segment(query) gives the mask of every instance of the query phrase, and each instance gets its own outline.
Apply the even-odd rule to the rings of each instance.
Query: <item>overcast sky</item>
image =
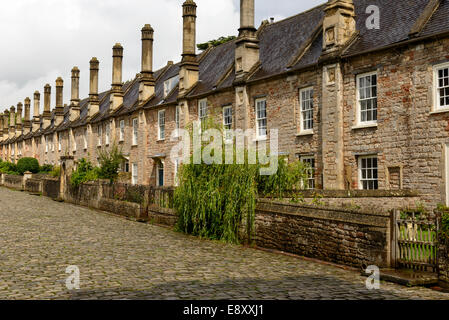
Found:
[[[163,66],[170,60],[179,61],[181,56],[182,26],[182,0],[16,0],[3,3],[0,12],[0,25],[2,44],[0,55],[0,113],[28,97],[33,98],[34,90],[39,90],[42,95],[44,84],[49,83],[52,87],[52,97],[51,108],[54,108],[55,79],[60,75],[64,80],[64,103],[70,103],[70,71],[74,65],[81,69],[80,98],[88,96],[89,60],[95,56],[100,60],[100,91],[109,90],[111,82],[112,47],[117,41],[124,46],[123,81],[132,79],[140,70],[140,30],[144,24],[149,23],[155,28],[154,57],[155,70]],[[237,35],[239,24],[239,0],[195,0],[198,6],[197,41],[199,43],[227,35]],[[291,16],[325,2],[325,0],[309,0],[305,1],[293,0],[256,0],[256,28],[265,19],[272,17],[278,20]]]

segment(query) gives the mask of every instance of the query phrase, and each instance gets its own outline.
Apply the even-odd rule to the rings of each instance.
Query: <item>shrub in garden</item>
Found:
[[[13,163],[4,161],[0,163],[0,173],[15,175],[19,175],[19,173],[17,171],[17,166]]]
[[[248,163],[248,156],[245,151],[245,164],[225,164],[224,154],[221,164],[193,164],[192,158],[189,164],[182,164],[178,174],[179,187],[175,190],[174,207],[178,216],[177,229],[183,232],[206,238],[221,240],[232,243],[239,243],[239,232],[242,226],[246,226],[246,233],[250,239],[253,232],[256,201],[259,192],[270,194],[280,197],[284,197],[286,192],[295,189],[302,189],[305,185],[307,168],[298,161],[288,165],[284,158],[278,158],[279,171],[271,176],[260,176],[260,170],[261,166]],[[201,151],[204,151],[204,143]],[[236,153],[234,149],[234,159]]]
[[[39,164],[37,159],[29,157],[24,157],[26,158],[21,158],[17,163],[17,172],[22,175],[26,172],[28,171],[32,173],[38,173],[39,171]]]
[[[115,143],[110,150],[103,150],[99,152],[99,159],[98,178],[103,179],[107,179],[112,182],[116,180],[118,176],[120,166],[124,159],[123,155],[121,151]]]
[[[98,169],[93,167],[93,166],[90,162],[83,158],[78,164],[77,169],[72,174],[70,180],[72,186],[77,187],[83,183],[86,182],[90,181],[94,181],[98,179]]]
[[[39,172],[44,173],[48,173],[52,171],[53,170],[53,166],[51,165],[46,164],[41,166],[40,165]]]

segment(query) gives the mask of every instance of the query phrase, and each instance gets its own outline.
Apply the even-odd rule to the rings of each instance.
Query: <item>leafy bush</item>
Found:
[[[266,196],[270,196],[281,199],[293,195],[295,195],[297,190],[302,190],[307,184],[307,171],[309,170],[309,166],[298,160],[298,161],[288,163],[284,157],[280,157],[278,163],[278,169],[276,173],[277,174],[266,176],[259,175],[256,177],[258,190],[259,194]]]
[[[17,166],[13,163],[4,161],[6,162],[0,162],[0,173],[8,174],[13,175],[19,175],[18,171],[17,170]]]
[[[57,178],[61,176],[61,170],[60,166],[55,166],[51,172],[50,173],[51,176]]]
[[[441,215],[440,220],[441,218],[440,227],[440,235],[447,240],[449,240],[449,207],[446,206],[442,204],[438,204],[437,209],[437,210]]]
[[[41,166],[40,165],[39,172],[44,173],[48,173],[52,171],[53,170],[53,166],[51,165],[46,164]]]
[[[272,176],[260,176],[260,170],[261,166],[248,163],[248,155],[245,151],[245,164],[236,164],[234,151],[234,164],[225,164],[224,154],[221,164],[193,164],[193,156],[189,164],[182,164],[178,174],[179,187],[175,190],[174,201],[174,208],[178,215],[177,230],[202,237],[234,243],[239,243],[239,233],[244,230],[250,240],[253,232],[256,201],[259,191],[283,197],[285,192],[297,188],[304,186],[304,179],[306,175],[305,166],[299,161],[289,165],[283,158],[278,159],[279,170]],[[204,143],[201,151],[204,151]]]
[[[124,159],[123,155],[121,151],[115,143],[110,150],[100,151],[99,154],[99,163],[100,165],[98,171],[98,177],[101,179],[107,179],[112,182],[117,179],[119,173],[119,169],[121,164]]]
[[[28,171],[32,173],[38,173],[39,171],[39,164],[37,159],[29,157],[24,157],[26,158],[21,158],[17,163],[17,171],[22,175],[26,172]]]
[[[205,43],[197,44],[197,48],[200,50],[206,50],[209,46],[210,45],[214,47],[215,47],[233,40],[236,39],[236,36],[232,36],[224,37],[223,36],[219,38],[214,40],[209,41]]]
[[[81,186],[80,185],[85,182],[92,181],[99,179],[98,178],[98,169],[93,167],[91,163],[85,159],[81,159],[77,167],[77,170],[73,172],[71,178],[70,177],[71,185],[75,187]]]

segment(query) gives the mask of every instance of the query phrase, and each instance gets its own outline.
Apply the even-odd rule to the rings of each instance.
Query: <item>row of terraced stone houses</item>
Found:
[[[169,157],[171,148],[179,141],[170,138],[174,128],[185,128],[191,121],[210,116],[228,128],[256,129],[256,140],[270,140],[270,129],[279,129],[279,152],[287,155],[291,161],[298,158],[312,165],[309,187],[329,190],[366,189],[394,190],[409,189],[418,191],[425,202],[432,204],[449,203],[449,0],[333,0],[279,22],[264,21],[258,29],[254,28],[255,0],[241,0],[241,23],[237,39],[196,54],[196,4],[191,0],[186,0],[183,5],[183,50],[181,63],[169,63],[161,69],[153,72],[153,28],[147,24],[142,30],[142,70],[134,80],[126,83],[122,82],[123,49],[119,43],[113,47],[113,76],[111,90],[98,93],[99,61],[94,57],[90,62],[90,90],[88,98],[79,100],[80,71],[76,67],[72,69],[71,104],[63,105],[63,81],[56,79],[56,107],[51,111],[51,86],[44,87],[44,111],[39,115],[40,93],[35,91],[33,119],[30,114],[31,99],[24,99],[24,120],[22,102],[3,113],[0,124],[3,131],[0,147],[1,159],[15,161],[21,157],[36,157],[41,163],[58,164],[62,155],[97,162],[98,151],[119,142],[127,159],[121,170],[128,172],[132,183],[169,186],[175,184],[179,162],[172,163]]]

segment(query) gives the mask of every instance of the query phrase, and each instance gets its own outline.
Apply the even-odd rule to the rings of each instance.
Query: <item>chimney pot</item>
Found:
[[[24,121],[25,127],[29,128],[31,126],[30,119],[30,109],[31,101],[29,97],[28,97],[24,100],[25,104],[25,110]]]
[[[113,48],[113,60],[112,81],[112,91],[115,92],[119,92],[121,91],[122,83],[122,74],[123,52],[123,48],[120,43],[117,43]]]
[[[99,62],[97,58],[93,57],[90,61],[90,91],[89,95],[90,99],[90,102],[98,102],[98,80]]]
[[[39,113],[40,105],[40,95],[39,91],[35,91],[34,96],[34,100],[33,119],[33,132],[37,131],[40,125],[40,117]]]
[[[150,98],[154,94],[154,90],[155,82],[153,75],[153,52],[154,30],[150,24],[146,24],[141,31],[142,48],[141,65],[141,72],[139,77],[140,81],[139,94],[139,103],[142,103]]]
[[[56,111],[57,113],[60,112],[60,109],[63,108],[63,79],[60,77],[59,76],[56,80]]]
[[[44,110],[42,115],[44,119],[44,124],[46,128],[49,124],[50,126],[51,114],[50,108],[51,96],[51,86],[48,84],[46,84],[44,88]]]

